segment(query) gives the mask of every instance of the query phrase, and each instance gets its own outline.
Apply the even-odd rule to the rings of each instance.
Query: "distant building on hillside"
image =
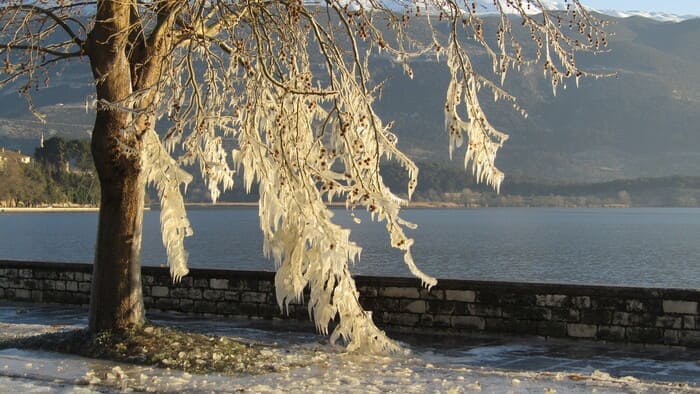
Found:
[[[31,156],[24,155],[19,151],[15,152],[8,150],[4,148],[0,148],[0,169],[4,169],[9,159],[10,160],[15,160],[20,163],[25,164],[30,164],[32,160]]]

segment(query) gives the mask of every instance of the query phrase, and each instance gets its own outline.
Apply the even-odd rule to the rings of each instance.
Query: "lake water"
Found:
[[[439,278],[450,278],[542,282],[552,282],[700,288],[700,209],[660,208],[626,209],[548,209],[491,208],[487,209],[412,209],[403,211],[405,218],[419,224],[419,228],[409,232],[415,239],[414,258],[424,271]],[[26,213],[0,214],[0,259],[78,262],[89,262],[93,259],[97,213]],[[190,267],[274,270],[274,264],[262,256],[262,241],[256,208],[227,207],[190,209],[189,214],[196,235],[185,240],[190,255]],[[345,212],[339,209],[336,213],[336,222],[353,227],[353,239],[364,247],[361,261],[351,269],[355,273],[375,275],[411,276],[402,261],[401,253],[388,247],[388,238],[382,225],[364,219],[361,225],[354,224]],[[147,211],[145,215],[143,259],[145,265],[159,265],[165,262],[165,252],[160,241],[158,211]]]

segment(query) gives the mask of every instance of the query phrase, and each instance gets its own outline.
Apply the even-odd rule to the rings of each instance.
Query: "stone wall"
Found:
[[[356,281],[361,294],[361,303],[372,312],[377,325],[390,332],[463,335],[476,332],[569,338],[700,347],[700,290],[495,282],[459,280],[442,280],[430,291],[421,287],[418,279],[357,276]],[[214,316],[241,316],[251,318],[292,318],[308,320],[306,305],[290,304],[289,315],[282,315],[277,305],[274,290],[274,273],[270,272],[195,269],[178,284],[173,284],[166,268],[143,267],[144,299],[147,308]],[[82,264],[0,261],[0,299],[11,300],[84,304],[89,302],[91,265]]]

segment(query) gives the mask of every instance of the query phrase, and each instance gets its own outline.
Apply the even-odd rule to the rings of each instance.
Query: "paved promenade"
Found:
[[[461,392],[555,392],[566,393],[611,392],[700,392],[700,351],[663,347],[643,347],[584,342],[484,337],[464,338],[401,338],[411,353],[407,355],[377,356],[349,354],[327,344],[327,338],[314,334],[310,325],[285,321],[213,320],[170,314],[152,314],[149,318],[158,323],[211,334],[230,336],[239,340],[268,345],[285,366],[276,372],[254,376],[192,375],[178,371],[124,364],[51,353],[10,349],[0,351],[0,392],[68,392],[72,393],[136,391],[165,392],[187,391],[216,392]],[[84,327],[86,323],[86,310],[69,306],[8,303],[0,303],[0,340]]]

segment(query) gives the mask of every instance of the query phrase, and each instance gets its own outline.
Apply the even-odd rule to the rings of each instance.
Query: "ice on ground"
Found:
[[[252,376],[192,375],[179,371],[123,364],[52,353],[11,349],[0,351],[1,379],[4,388],[19,392],[70,392],[121,391],[128,390],[152,392],[211,391],[220,392],[256,392],[355,393],[359,392],[374,393],[395,392],[416,393],[433,392],[456,393],[482,391],[486,392],[521,393],[538,392],[589,393],[593,391],[608,393],[631,393],[643,391],[657,391],[700,392],[697,388],[673,383],[643,382],[636,379],[614,378],[603,372],[597,371],[589,375],[543,372],[504,371],[425,363],[420,356],[402,358],[340,353],[325,345],[315,345],[276,350],[284,363],[304,362],[308,365],[284,372]]]
[[[211,320],[181,316],[161,314],[150,317],[159,323],[269,345],[264,351],[279,360],[281,368],[276,372],[259,375],[228,376],[216,375],[192,375],[181,371],[125,364],[54,353],[8,349],[0,351],[0,392],[46,392],[75,393],[138,391],[155,392],[249,392],[253,393],[298,392],[382,393],[387,392],[418,393],[430,392],[451,393],[476,392],[518,393],[540,392],[577,393],[700,392],[700,366],[691,359],[700,352],[599,345],[590,343],[523,340],[512,342],[505,340],[459,340],[452,344],[432,347],[413,345],[411,354],[383,356],[346,353],[339,347],[328,345],[327,339],[307,331],[283,331],[291,322],[275,322],[235,320]],[[23,306],[27,310],[20,315],[5,305],[0,305],[0,337],[43,333],[79,326],[83,310],[54,306],[50,312],[39,306]]]

